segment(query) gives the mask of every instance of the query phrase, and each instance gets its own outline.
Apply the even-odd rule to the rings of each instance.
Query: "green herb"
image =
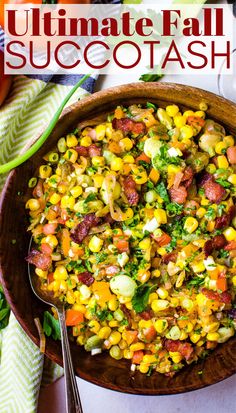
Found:
[[[154,103],[148,102],[147,101],[146,107],[149,109],[154,109],[156,112],[157,108],[156,105],[152,104]]]
[[[132,306],[136,313],[140,313],[145,310],[148,304],[149,296],[151,292],[156,286],[151,286],[147,284],[142,284],[144,285],[141,285],[137,288],[135,293],[132,299]]]
[[[136,145],[139,150],[142,151],[144,150],[144,146],[145,142],[143,141],[141,141],[136,144],[138,145]]]
[[[5,328],[8,324],[10,312],[10,307],[5,298],[2,287],[0,285],[0,330]]]
[[[43,329],[44,333],[48,336],[53,336],[51,337],[55,340],[60,340],[61,338],[60,326],[59,321],[54,318],[54,317],[50,312],[46,311],[44,313],[43,325]]]
[[[207,211],[205,215],[205,218],[208,220],[214,220],[216,216],[216,211],[210,206]]]
[[[192,278],[187,284],[187,286],[188,288],[192,286],[197,288],[198,287],[204,284],[205,280],[204,278],[196,277],[194,278]]]
[[[142,160],[139,160],[138,163],[139,165],[143,166],[144,169],[149,170],[150,166],[151,165],[147,162]]]
[[[222,204],[220,204],[220,206],[219,204],[217,208],[219,216],[221,217],[222,216],[224,211],[225,211],[226,205]]]
[[[169,148],[167,144],[163,144],[159,149],[160,153],[153,158],[152,161],[154,167],[162,172],[165,172],[169,164],[180,165],[182,161],[183,160],[179,157],[178,156],[174,157],[170,157],[168,153],[168,150]]]
[[[150,366],[146,375],[149,377],[152,375],[154,368],[154,366]]]
[[[92,272],[92,267],[90,261],[86,260],[85,263],[85,265],[88,271],[91,272]]]
[[[25,153],[21,155],[9,162],[5,164],[0,166],[0,174],[4,174],[8,172],[21,164],[30,158],[40,149],[43,144],[51,134],[60,116],[62,111],[69,100],[74,93],[90,76],[90,74],[83,76],[83,78],[78,82],[76,84],[67,95],[63,100],[61,104],[54,115],[48,126],[41,136]]]
[[[96,199],[97,197],[95,193],[90,193],[86,198],[84,201],[85,204]]]
[[[228,258],[229,254],[229,252],[223,249],[220,249],[219,252],[219,258]]]
[[[169,203],[170,201],[168,193],[166,188],[164,182],[160,182],[156,187],[155,189],[156,191],[164,201],[165,203]]]
[[[108,255],[108,254],[104,252],[100,252],[98,253],[94,253],[95,258],[96,260],[96,264],[102,263],[103,262],[107,259]]]
[[[166,209],[169,214],[169,215],[173,216],[174,215],[180,215],[182,213],[183,209],[183,205],[177,204],[179,203],[172,202],[166,205]]]
[[[129,323],[127,319],[123,319],[120,323],[120,326],[127,326]]]
[[[219,179],[216,179],[217,184],[218,183],[225,188],[230,188],[231,186],[231,184],[226,180],[222,178],[217,178]]]
[[[162,74],[143,74],[139,79],[140,81],[147,82],[156,82],[160,80],[164,75]]]
[[[200,188],[198,192],[198,193],[200,196],[204,196],[205,192],[204,188]]]

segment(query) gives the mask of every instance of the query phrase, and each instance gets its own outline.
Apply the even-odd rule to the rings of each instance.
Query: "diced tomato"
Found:
[[[54,281],[54,273],[52,272],[48,274],[47,277],[48,284],[49,284]]]
[[[154,239],[158,244],[161,247],[165,246],[169,244],[171,240],[171,237],[167,234],[163,232],[163,234],[159,237],[154,237]]]
[[[143,358],[144,354],[142,350],[137,350],[139,351],[135,351],[132,358],[132,363],[135,364],[140,364]]]
[[[236,250],[236,241],[231,241],[223,248],[227,251]]]
[[[69,229],[63,228],[61,234],[61,244],[62,250],[64,257],[67,257],[69,252],[70,246],[70,234],[68,230]]]
[[[129,345],[136,341],[137,341],[138,331],[128,330],[126,330],[125,333],[125,340],[127,343]]]
[[[70,309],[66,311],[66,325],[69,326],[74,326],[79,324],[83,322],[84,320],[84,314],[79,311],[71,309]]]
[[[225,272],[221,272],[218,277],[217,282],[217,289],[223,292],[227,290],[227,285],[226,274]]]
[[[205,120],[197,116],[188,116],[187,120],[187,124],[192,126],[197,125],[203,127],[205,123]]]
[[[56,229],[58,225],[57,223],[47,223],[49,224],[45,224],[43,227],[43,233],[46,235],[55,234],[56,230]]]
[[[149,158],[144,152],[142,153],[135,159],[136,163],[140,163],[138,162],[143,161],[149,163],[151,162],[151,158]]]
[[[48,244],[46,243],[42,243],[41,246],[41,251],[46,254],[49,255],[53,252],[53,248]]]
[[[150,342],[155,339],[155,338],[157,334],[155,329],[154,326],[150,326],[152,327],[145,328],[143,331],[143,333],[147,342]]]
[[[122,235],[123,236],[114,236],[113,239],[113,243],[115,246],[119,251],[120,252],[128,252],[129,250],[129,243],[127,239],[127,237]]]

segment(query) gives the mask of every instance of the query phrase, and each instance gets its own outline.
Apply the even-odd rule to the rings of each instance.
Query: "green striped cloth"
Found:
[[[34,413],[37,408],[37,402],[40,384],[45,385],[50,383],[63,374],[62,368],[46,359],[32,341],[28,337],[11,312],[9,323],[5,329],[0,331],[0,413]],[[11,92],[6,102],[0,109],[0,165],[12,159],[23,150],[32,140],[48,123],[61,102],[72,86],[60,85],[53,83],[46,83],[40,80],[33,80],[24,76],[16,76]],[[68,105],[87,95],[87,91],[81,88],[74,95]],[[0,175],[0,190],[1,190],[6,177]]]

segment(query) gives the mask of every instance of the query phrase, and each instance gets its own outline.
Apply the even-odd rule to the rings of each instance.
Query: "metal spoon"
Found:
[[[34,293],[40,300],[56,309],[58,315],[58,319],[60,324],[62,349],[64,370],[65,381],[66,401],[67,413],[83,413],[80,397],[75,374],[74,372],[70,348],[67,331],[65,319],[65,313],[64,304],[57,298],[53,297],[53,294],[41,290],[39,277],[35,274],[33,270],[32,265],[28,264],[28,271],[29,279],[32,289]],[[29,251],[31,250],[32,238],[29,245]]]

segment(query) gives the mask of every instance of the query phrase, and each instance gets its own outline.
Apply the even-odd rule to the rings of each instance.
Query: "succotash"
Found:
[[[93,355],[106,351],[116,360],[129,359],[132,372],[136,370],[149,375],[154,372],[172,375],[186,365],[206,356],[208,352],[234,335],[236,312],[234,304],[236,281],[236,147],[234,137],[228,134],[222,125],[207,118],[207,103],[201,102],[197,111],[188,110],[183,112],[174,104],[160,109],[150,102],[143,106],[117,107],[101,124],[72,132],[59,140],[55,148],[44,156],[42,164],[29,182],[32,194],[26,205],[30,218],[30,227],[35,245],[26,260],[35,266],[43,290],[50,291],[66,303],[66,323],[75,341]]]

